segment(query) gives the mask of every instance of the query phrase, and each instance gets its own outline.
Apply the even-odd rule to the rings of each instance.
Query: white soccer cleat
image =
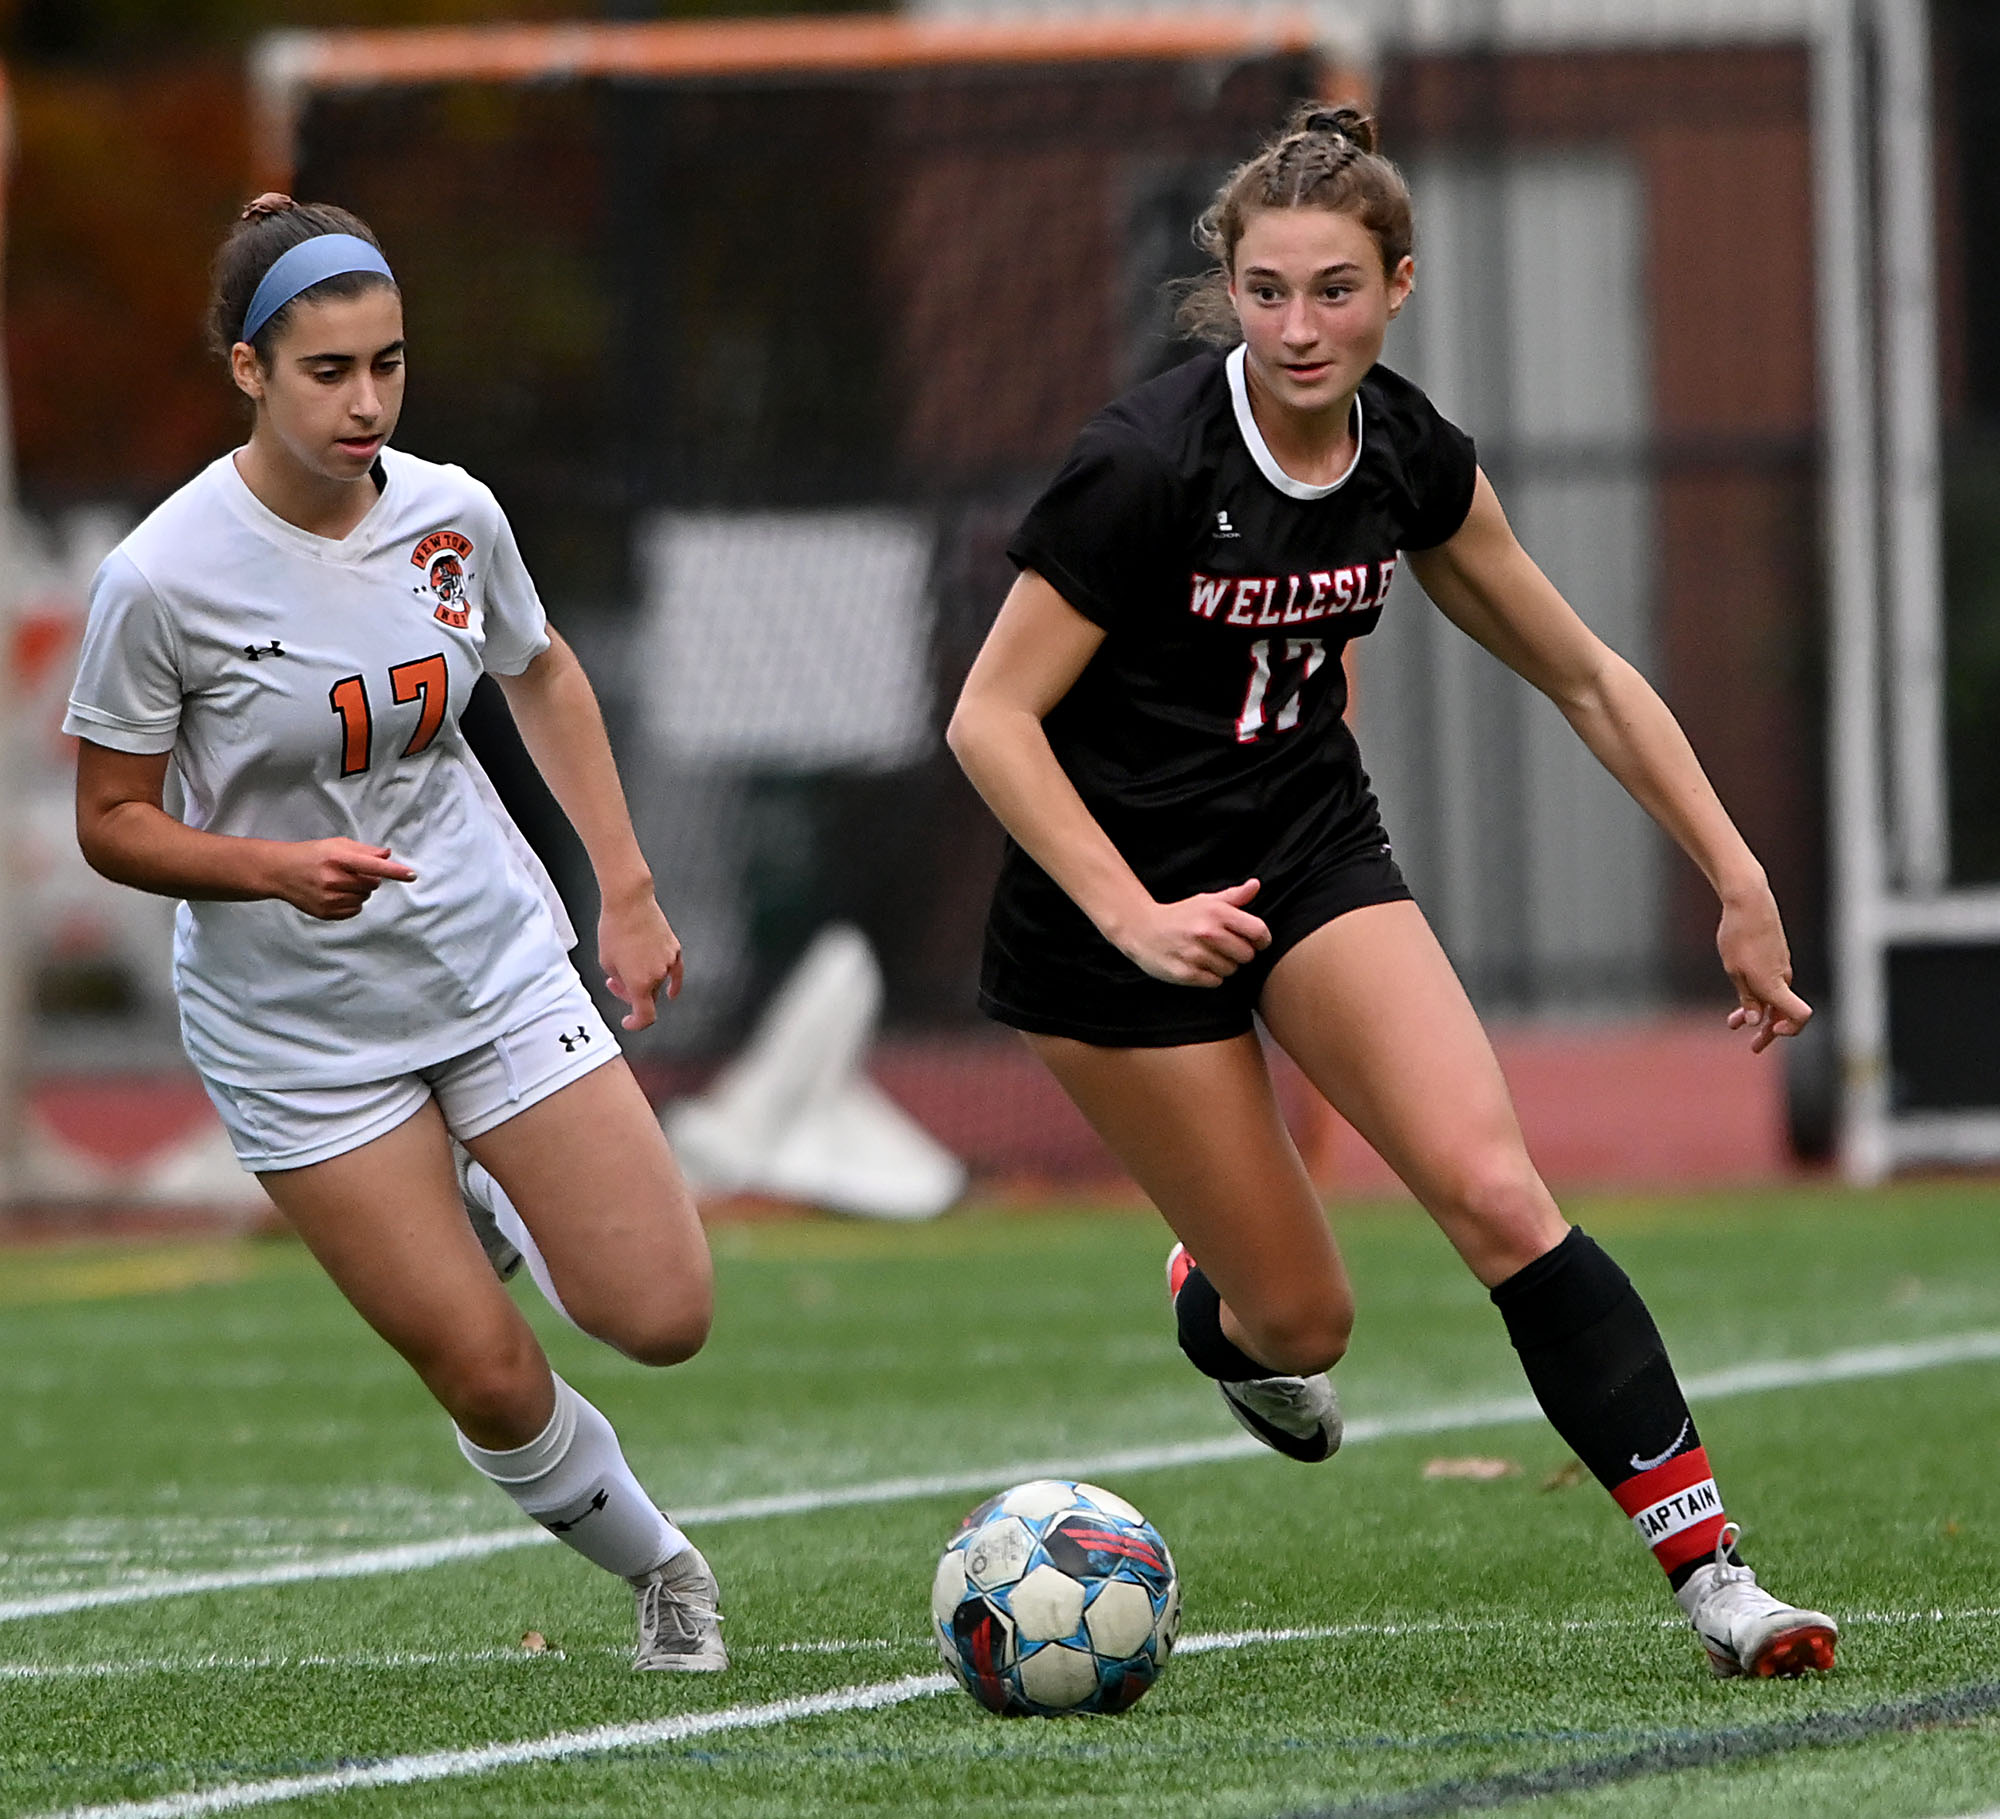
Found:
[[[633,1665],[635,1670],[719,1672],[730,1664],[722,1638],[718,1583],[701,1552],[690,1546],[634,1585],[637,1597],[638,1639]]]
[[[506,1283],[520,1270],[523,1260],[522,1252],[501,1230],[492,1209],[475,1189],[473,1174],[474,1169],[486,1180],[491,1180],[463,1146],[453,1138],[451,1146],[455,1172],[468,1220],[497,1276]]]
[[[1337,1393],[1325,1372],[1304,1377],[1279,1375],[1236,1382],[1218,1382],[1218,1388],[1231,1415],[1257,1439],[1285,1456],[1304,1462],[1322,1462],[1338,1450],[1344,1433]],[[1167,1260],[1167,1278],[1170,1300],[1176,1297],[1195,1263],[1183,1244],[1175,1244]]]
[[[1797,1677],[1809,1671],[1827,1672],[1833,1668],[1838,1629],[1833,1619],[1823,1613],[1792,1607],[1762,1590],[1751,1567],[1730,1564],[1726,1558],[1740,1531],[1733,1522],[1723,1528],[1714,1562],[1702,1565],[1676,1593],[1717,1677]]]
[[[1295,1460],[1318,1463],[1332,1456],[1342,1442],[1343,1424],[1337,1395],[1327,1374],[1321,1373],[1308,1377],[1279,1376],[1218,1385],[1226,1406],[1242,1426],[1265,1444]]]

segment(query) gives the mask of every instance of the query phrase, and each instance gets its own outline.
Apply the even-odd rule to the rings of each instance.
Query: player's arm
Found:
[[[1068,692],[1100,646],[1105,632],[1073,608],[1039,573],[1023,571],[1010,593],[969,674],[946,734],[948,743],[980,795],[1019,844],[1085,912],[1102,933],[1148,973],[1171,983],[1213,987],[1270,942],[1267,928],[1244,907],[1256,893],[1256,880],[1164,905],[1155,901],[1089,811],[1053,753],[1041,722]]]
[[[93,868],[113,881],[158,894],[193,900],[244,901],[280,898],[318,919],[343,920],[358,914],[366,900],[385,880],[413,881],[416,874],[384,849],[341,838],[302,842],[284,842],[215,834],[190,828],[164,811],[163,797],[169,754],[132,754],[83,740],[79,742],[75,821],[81,850]]]
[[[1471,510],[1459,531],[1441,547],[1409,555],[1412,568],[1432,600],[1452,621],[1552,700],[1599,761],[1705,873],[1723,906],[1717,946],[1741,1000],[1731,1026],[1753,1028],[1753,1049],[1762,1050],[1775,1036],[1798,1034],[1812,1010],[1791,988],[1792,970],[1781,920],[1763,869],[1723,808],[1675,717],[1642,675],[1589,629],[1519,544],[1484,473],[1479,474]]]
[[[656,998],[663,986],[669,999],[679,994],[683,965],[680,945],[656,900],[654,881],[634,831],[595,693],[582,666],[566,642],[551,630],[549,646],[515,676],[495,674],[531,758],[582,841],[593,868],[600,896],[599,955],[608,988],[631,1008],[621,1022],[629,1031],[645,1028],[654,1022]]]

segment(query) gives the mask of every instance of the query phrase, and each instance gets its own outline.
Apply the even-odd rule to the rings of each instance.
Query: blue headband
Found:
[[[245,317],[241,341],[252,342],[271,317],[306,290],[330,278],[353,273],[373,273],[395,283],[390,267],[380,250],[358,236],[338,233],[316,236],[290,248],[271,265],[257,287]]]

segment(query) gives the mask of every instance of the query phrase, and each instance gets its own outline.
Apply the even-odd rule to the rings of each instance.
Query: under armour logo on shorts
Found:
[[[579,1043],[587,1045],[591,1039],[587,1026],[579,1026],[574,1033],[560,1033],[559,1039],[567,1053],[574,1053]]]

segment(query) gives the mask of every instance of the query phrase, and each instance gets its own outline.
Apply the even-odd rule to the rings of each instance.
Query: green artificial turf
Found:
[[[1535,1786],[1537,1812],[1936,1818],[2000,1798],[2000,1697],[1917,1728],[1815,1734],[1800,1721],[2000,1684],[2000,1360],[1714,1398],[1696,1412],[1747,1553],[1779,1592],[1833,1611],[1846,1626],[1837,1673],[1808,1683],[1716,1683],[1629,1528],[1541,1423],[1474,1426],[1358,1442],[1323,1469],[1260,1456],[1105,1475],[1168,1536],[1183,1574],[1188,1638],[1273,1630],[1318,1632],[1181,1655],[1145,1701],[1115,1720],[997,1721],[958,1692],[439,1781],[292,1800],[269,1810],[379,1815],[964,1813],[1185,1814],[1436,1811]],[[543,1543],[416,1570],[227,1589],[0,1622],[0,1819],[171,1795],[397,1757],[779,1701],[936,1672],[925,1623],[934,1557],[977,1489],[780,1516],[734,1516],[693,1526],[722,1580],[735,1668],[718,1678],[630,1674],[630,1597],[560,1548]],[[269,1241],[7,1252],[0,1294],[0,1604],[171,1575],[229,1572],[526,1525],[459,1461],[444,1418],[292,1244]],[[1214,1392],[1179,1360],[1159,1286],[1164,1237],[1150,1216],[969,1212],[917,1229],[815,1222],[722,1230],[715,1338],[689,1366],[648,1374],[537,1314],[558,1368],[614,1418],[647,1485],[675,1509],[938,1474],[1000,1486],[1011,1469],[1234,1434]],[[1645,1291],[1685,1373],[2000,1329],[2000,1229],[1989,1189],[1952,1185],[1576,1205]],[[1357,1425],[1522,1392],[1486,1297],[1416,1214],[1365,1208],[1336,1216],[1363,1308],[1342,1391]],[[1427,1462],[1479,1455],[1519,1468],[1491,1481],[1426,1478]],[[1699,1754],[1756,1731],[1732,1761]]]

